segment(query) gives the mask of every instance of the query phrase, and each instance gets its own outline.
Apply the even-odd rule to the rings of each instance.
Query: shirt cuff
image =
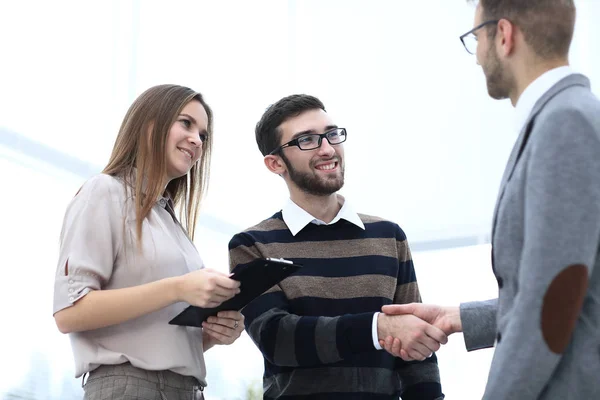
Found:
[[[377,322],[379,312],[375,312],[372,323],[372,333],[373,343],[376,350],[382,350],[382,348],[379,343],[378,337]]]

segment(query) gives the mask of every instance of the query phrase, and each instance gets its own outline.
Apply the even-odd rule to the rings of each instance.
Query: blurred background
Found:
[[[69,339],[57,331],[51,313],[59,234],[65,208],[83,182],[106,164],[122,118],[131,102],[148,87],[164,83],[183,84],[203,93],[215,114],[215,147],[210,188],[200,216],[196,244],[208,267],[228,271],[227,243],[233,234],[279,211],[288,195],[284,182],[266,170],[254,139],[254,126],[267,106],[291,93],[309,93],[322,99],[337,125],[347,128],[345,194],[359,212],[381,216],[397,222],[407,232],[424,301],[447,305],[496,297],[497,287],[491,271],[489,237],[496,193],[504,166],[517,134],[510,102],[489,99],[481,69],[457,38],[473,26],[474,7],[464,1],[332,0],[147,1],[135,0],[74,1],[0,1],[0,177],[4,190],[0,198],[0,237],[3,277],[0,281],[1,327],[0,399],[82,399],[81,379],[75,379]],[[237,343],[207,351],[208,377],[207,400],[261,398],[262,356],[245,333]],[[450,400],[481,399],[493,351],[466,352],[459,333],[438,354],[444,391]],[[576,0],[578,16],[571,58],[573,68],[591,78],[596,95],[600,89],[600,0]]]

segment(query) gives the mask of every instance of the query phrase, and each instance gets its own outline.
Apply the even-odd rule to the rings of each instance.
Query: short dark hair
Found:
[[[285,97],[268,107],[256,126],[255,130],[256,142],[261,153],[265,156],[278,147],[281,134],[279,129],[280,125],[290,118],[297,116],[305,111],[319,109],[326,111],[322,102],[316,97],[304,94],[296,94]]]
[[[561,58],[568,56],[574,30],[576,10],[573,0],[479,0],[482,11],[483,20],[493,20],[506,19],[518,26],[523,33],[526,42],[540,58],[545,59]],[[496,33],[496,24],[488,29],[488,33],[492,38]]]

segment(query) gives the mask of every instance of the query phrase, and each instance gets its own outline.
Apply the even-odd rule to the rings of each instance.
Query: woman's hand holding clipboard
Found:
[[[265,259],[257,259],[249,263],[236,266],[232,271],[231,279],[239,281],[241,291],[232,298],[215,307],[209,308],[190,306],[183,311],[169,322],[168,324],[177,325],[201,327],[203,322],[210,316],[216,315],[219,311],[240,310],[254,299],[273,286],[277,284],[300,269],[301,265],[288,260],[271,258]]]

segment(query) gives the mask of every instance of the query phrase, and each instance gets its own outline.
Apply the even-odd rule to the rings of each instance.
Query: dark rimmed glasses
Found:
[[[347,133],[345,128],[336,128],[327,131],[322,134],[303,134],[278,147],[268,154],[271,155],[275,155],[284,148],[292,146],[296,146],[300,148],[300,150],[311,150],[319,148],[324,137],[330,145],[337,145],[346,141],[347,137]]]
[[[473,55],[476,54],[477,46],[477,41],[478,41],[477,37],[474,33],[485,26],[491,24],[497,24],[500,20],[490,20],[484,22],[472,29],[466,33],[460,36],[460,40],[468,53]]]

